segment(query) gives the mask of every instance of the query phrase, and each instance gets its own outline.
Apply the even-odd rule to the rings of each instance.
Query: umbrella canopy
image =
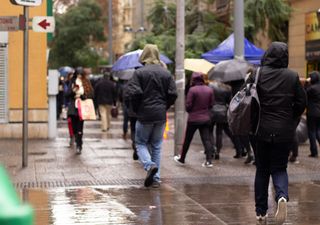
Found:
[[[59,70],[58,70],[61,76],[65,76],[63,77],[68,76],[66,75],[72,72],[74,72],[74,69],[68,66],[64,66],[64,67],[59,68]]]
[[[209,70],[208,78],[211,80],[219,80],[223,82],[241,80],[245,78],[248,70],[250,66],[246,61],[237,59],[233,59],[231,60],[222,61],[215,65],[214,70],[213,68],[210,72]]]
[[[217,63],[224,60],[233,59],[234,57],[234,34],[231,34],[228,38],[221,43],[218,47],[214,49],[202,54],[201,57],[213,63]],[[264,50],[257,47],[252,43],[245,38],[244,39],[244,56],[246,60],[253,64],[260,65],[261,63],[261,59],[265,51]]]
[[[122,80],[130,80],[132,77],[134,73],[135,69],[126,69],[128,70],[124,70],[116,71],[112,72],[113,76],[117,77]]]
[[[143,50],[139,49],[131,52],[129,52],[121,56],[114,64],[112,68],[112,71],[117,71],[131,69],[144,66],[139,62],[139,58]],[[173,62],[166,56],[162,54],[160,54],[160,60],[166,64],[169,64]]]
[[[195,72],[200,72],[206,74],[215,66],[213,63],[206,61],[208,60],[202,59],[191,59],[189,58],[184,60],[184,67],[187,71],[188,70]]]

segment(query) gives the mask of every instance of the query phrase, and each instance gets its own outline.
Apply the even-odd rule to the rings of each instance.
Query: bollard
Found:
[[[4,168],[0,165],[0,225],[33,225],[33,209],[28,205],[22,203],[17,194],[12,183],[11,182]]]

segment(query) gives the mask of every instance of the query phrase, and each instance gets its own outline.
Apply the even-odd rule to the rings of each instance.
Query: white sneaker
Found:
[[[176,163],[181,166],[184,166],[186,164],[180,161],[180,155],[176,155],[178,156],[174,156],[173,158]]]
[[[211,168],[213,167],[213,164],[210,162],[207,161],[203,163],[202,166],[202,167]]]
[[[284,197],[280,197],[282,198],[279,198],[278,202],[277,209],[275,216],[275,220],[277,225],[281,225],[285,222],[287,215],[287,201]]]

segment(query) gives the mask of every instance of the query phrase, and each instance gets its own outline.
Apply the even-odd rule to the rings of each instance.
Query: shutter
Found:
[[[8,118],[7,117],[7,72],[7,58],[8,60],[7,53],[7,46],[0,43],[0,123],[6,123]]]

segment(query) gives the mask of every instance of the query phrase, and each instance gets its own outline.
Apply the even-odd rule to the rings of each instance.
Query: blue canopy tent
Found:
[[[202,54],[201,57],[215,64],[221,61],[226,60],[233,59],[234,57],[234,35],[233,33],[225,40],[215,49],[214,49]],[[246,60],[252,64],[260,65],[261,61],[260,61],[265,51],[264,50],[257,47],[252,43],[250,42],[245,38],[244,41],[244,55]]]

